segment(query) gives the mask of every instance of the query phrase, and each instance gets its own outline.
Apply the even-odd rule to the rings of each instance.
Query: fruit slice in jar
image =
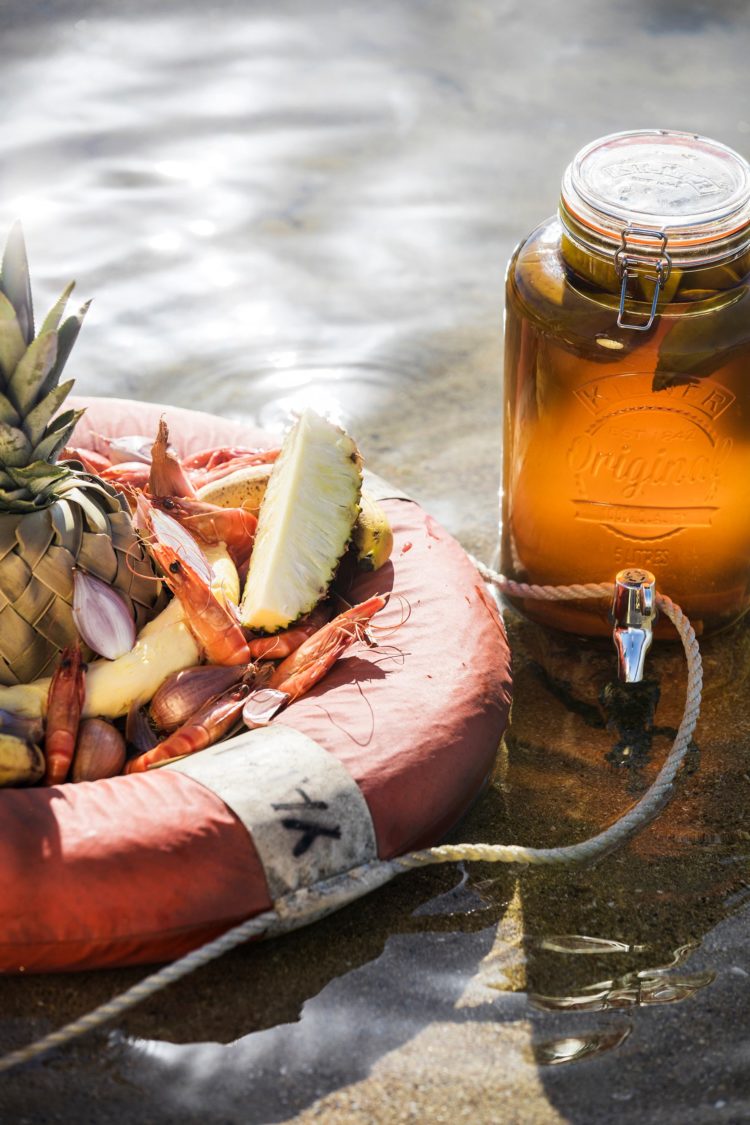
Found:
[[[735,358],[745,354],[749,337],[747,287],[738,287],[733,292],[715,292],[713,299],[692,305],[686,301],[678,315],[669,318],[666,331],[661,339],[653,387],[656,392],[671,385],[708,377]],[[717,312],[721,315],[721,335],[717,336]]]
[[[361,458],[354,442],[343,430],[309,410],[304,412],[285,439],[279,458],[274,465],[260,509],[254,547],[240,609],[240,620],[244,627],[270,633],[286,627],[315,606],[325,596],[348,543],[358,514],[362,479]]]

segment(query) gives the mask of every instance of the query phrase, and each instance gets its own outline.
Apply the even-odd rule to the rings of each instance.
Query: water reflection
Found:
[[[563,953],[589,954],[616,953],[640,953],[646,950],[645,946],[636,944],[632,945],[618,940],[575,934],[565,935],[563,934],[540,938],[537,944],[539,949]]]
[[[537,1042],[534,1046],[534,1058],[541,1066],[555,1066],[574,1062],[615,1049],[623,1043],[632,1030],[631,1024],[602,1031],[594,1031],[585,1035],[573,1036]]]
[[[712,969],[694,973],[676,973],[671,970],[682,965],[699,947],[699,942],[690,942],[677,948],[666,965],[653,968],[630,970],[617,977],[586,984],[577,995],[544,995],[532,992],[529,996],[530,1004],[543,1011],[598,1011],[676,1002],[690,998],[699,990],[711,984],[717,975]],[[555,952],[593,955],[633,953],[649,954],[649,946],[641,944],[630,945],[623,942],[587,937],[583,935],[563,935],[539,940],[537,949]]]
[[[692,974],[673,974],[668,976],[659,970],[628,973],[619,978],[607,980],[589,985],[582,994],[571,996],[548,996],[532,993],[529,998],[534,1006],[547,1011],[606,1011],[612,1009],[677,1002],[690,998],[700,989],[714,982],[716,974],[710,970]]]

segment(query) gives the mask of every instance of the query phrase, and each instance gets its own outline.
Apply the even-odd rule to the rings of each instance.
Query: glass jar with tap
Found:
[[[750,608],[750,166],[737,152],[696,134],[655,130],[623,133],[599,139],[579,152],[564,174],[558,214],[536,228],[514,253],[507,276],[505,344],[504,459],[501,565],[505,574],[519,581],[557,585],[610,581],[622,568],[645,568],[655,574],[658,588],[681,605],[700,634],[730,625]],[[606,606],[597,602],[527,603],[518,604],[528,616],[552,626],[589,636],[610,632]]]

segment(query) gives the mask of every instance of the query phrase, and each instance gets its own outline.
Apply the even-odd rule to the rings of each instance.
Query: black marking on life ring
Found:
[[[277,803],[272,803],[272,808],[276,811],[283,811],[301,809],[307,810],[312,809],[326,810],[329,806],[326,802],[311,800],[303,789],[297,787],[296,791],[300,794],[303,799],[301,802]]]
[[[293,856],[298,857],[304,854],[312,845],[318,836],[336,839],[341,839],[341,831],[339,826],[331,827],[295,818],[284,818],[281,822],[282,826],[288,830],[302,832],[301,836],[293,848]]]

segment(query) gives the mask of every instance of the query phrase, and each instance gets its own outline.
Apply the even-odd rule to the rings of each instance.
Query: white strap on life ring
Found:
[[[270,726],[253,730],[163,767],[180,771],[216,793],[244,824],[250,834],[261,860],[273,900],[378,858],[373,822],[363,795],[350,774],[336,758],[308,736],[279,722]]]

